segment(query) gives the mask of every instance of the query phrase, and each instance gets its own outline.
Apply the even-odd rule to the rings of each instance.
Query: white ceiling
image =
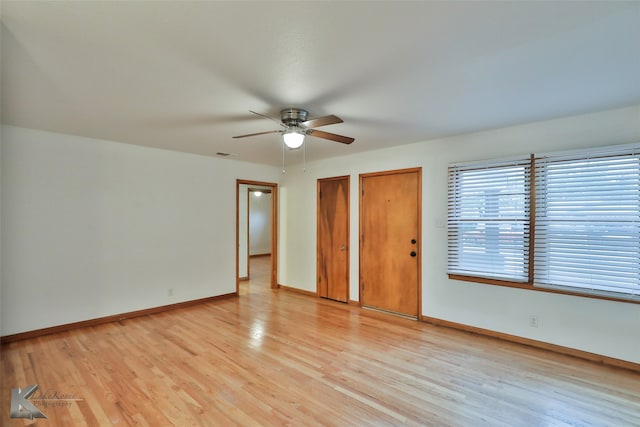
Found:
[[[0,13],[2,18],[1,51],[2,123],[206,155],[228,151],[234,159],[277,165],[282,161],[280,137],[275,134],[235,140],[234,135],[278,129],[277,124],[248,113],[250,109],[276,118],[283,107],[307,108],[311,118],[335,113],[346,122],[321,129],[357,139],[351,146],[308,137],[307,161],[452,135],[626,106],[640,103],[640,2],[328,2],[100,1],[34,2],[2,0]],[[287,153],[288,162],[300,160],[300,151]]]

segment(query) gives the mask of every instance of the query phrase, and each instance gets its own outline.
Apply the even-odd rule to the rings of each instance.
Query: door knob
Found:
[[[415,239],[411,239],[411,243],[414,244],[418,243],[417,242],[417,240]]]
[[[418,254],[414,251],[413,251],[410,253],[411,257],[416,257],[417,255]]]
[[[345,245],[341,245],[340,247],[340,251],[344,251],[346,250],[346,246]]]

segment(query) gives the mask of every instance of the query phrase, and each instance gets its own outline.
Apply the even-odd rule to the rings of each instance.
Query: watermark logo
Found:
[[[48,418],[45,414],[32,404],[28,399],[38,388],[38,384],[34,385],[30,385],[24,388],[13,388],[12,390],[10,412],[10,418],[25,418],[29,419],[40,418]]]
[[[13,388],[12,391],[10,411],[10,418],[25,418],[29,419],[40,418],[48,418],[34,403],[43,408],[66,407],[70,406],[75,401],[79,401],[84,400],[74,395],[66,394],[51,390],[44,393],[39,391],[36,395],[38,388],[38,384],[27,386],[23,388]]]

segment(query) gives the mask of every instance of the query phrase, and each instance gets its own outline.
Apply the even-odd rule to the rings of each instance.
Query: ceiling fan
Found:
[[[312,128],[334,124],[343,123],[343,120],[334,115],[330,115],[307,120],[308,113],[306,110],[294,108],[287,108],[280,111],[281,118],[280,122],[270,117],[250,110],[250,112],[259,116],[274,121],[284,129],[234,136],[232,138],[242,138],[274,133],[279,133],[283,134],[283,140],[285,145],[291,149],[299,148],[303,143],[306,135],[317,137],[345,144],[351,144],[355,138],[348,137],[314,129]]]

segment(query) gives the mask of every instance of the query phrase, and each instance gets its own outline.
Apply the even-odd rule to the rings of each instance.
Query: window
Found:
[[[640,152],[591,153],[589,157],[572,155],[541,157],[536,159],[535,176],[536,183],[535,232],[535,283],[555,287],[567,287],[591,292],[606,291],[635,295],[640,295]]]
[[[448,247],[448,272],[451,277],[491,283],[518,285],[530,288],[541,288],[573,293],[602,295],[615,298],[636,299],[640,296],[640,146],[577,153],[542,155],[511,161],[453,165],[449,166]]]
[[[525,282],[529,281],[529,196],[530,159],[521,159],[514,161],[476,165],[458,165],[449,168],[449,210],[448,221],[449,243],[448,253],[449,261],[449,274],[468,275],[493,279]]]

